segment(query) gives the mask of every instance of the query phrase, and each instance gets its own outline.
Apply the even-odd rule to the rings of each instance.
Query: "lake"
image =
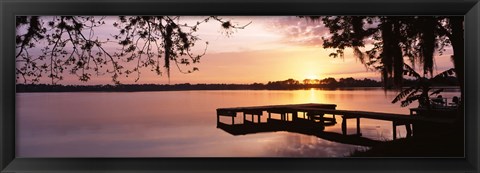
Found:
[[[338,143],[312,136],[287,132],[271,132],[234,136],[216,127],[216,108],[284,104],[319,103],[337,104],[337,109],[370,111],[409,114],[409,110],[391,102],[396,95],[396,91],[385,91],[380,88],[358,88],[354,89],[330,90],[245,90],[199,91],[125,92],[81,92],[59,93],[16,93],[17,157],[344,157],[358,149],[362,150],[366,147]],[[363,137],[381,140],[392,140],[392,122],[385,121],[361,119],[361,130]],[[453,89],[441,94],[445,99],[460,95],[459,90]],[[341,133],[341,123],[326,127],[325,131]],[[351,134],[356,132],[355,119],[349,119],[347,132]],[[398,128],[396,137],[405,137],[405,128]],[[237,116],[235,122],[242,122],[242,116]],[[413,103],[408,107],[417,107],[418,103]],[[262,116],[262,121],[266,121],[266,116]],[[341,118],[337,116],[337,122],[341,122]]]

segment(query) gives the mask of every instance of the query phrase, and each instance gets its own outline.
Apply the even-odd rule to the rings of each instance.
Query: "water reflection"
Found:
[[[338,105],[337,109],[343,109],[377,111],[408,114],[408,110],[397,105],[390,104],[391,99],[395,96],[396,92],[389,92],[385,95],[384,90],[309,90],[287,91],[191,91],[112,93],[19,93],[16,100],[17,142],[17,157],[219,157],[257,157],[310,156],[305,152],[320,157],[345,156],[355,147],[328,141],[313,136],[284,132],[277,132],[238,136],[233,136],[216,128],[216,108],[278,104],[319,103],[333,103]],[[362,120],[362,135],[371,139],[391,138],[391,126],[390,122]],[[341,132],[339,125],[325,127],[325,131]],[[459,92],[442,93],[446,98]],[[352,126],[347,133],[355,133],[355,126]],[[323,151],[308,151],[314,149]],[[241,117],[235,120],[241,121]]]
[[[356,145],[341,144],[333,142],[327,140],[323,140],[313,136],[297,135],[288,133],[284,133],[282,142],[266,146],[266,150],[270,153],[275,156],[292,157],[323,157],[327,156],[332,157],[342,157],[346,156],[357,149],[366,149],[369,147],[355,146]]]
[[[347,144],[357,145],[362,146],[373,146],[378,144],[383,141],[370,140],[372,139],[362,137],[360,133],[345,135],[341,133],[337,133],[328,131],[324,131],[324,126],[332,126],[335,124],[319,123],[315,123],[308,120],[303,120],[300,118],[293,121],[286,121],[282,120],[270,119],[266,122],[259,123],[245,122],[242,124],[230,124],[218,123],[217,127],[225,131],[226,132],[236,136],[239,135],[247,135],[259,133],[274,132],[282,131],[313,136],[330,141],[338,143]]]

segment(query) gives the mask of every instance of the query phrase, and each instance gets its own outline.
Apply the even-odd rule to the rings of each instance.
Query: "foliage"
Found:
[[[345,48],[352,48],[355,56],[370,69],[379,70],[386,85],[387,79],[393,78],[396,86],[401,87],[403,75],[404,58],[408,58],[414,68],[417,63],[422,65],[424,73],[433,76],[433,56],[435,51],[443,55],[446,46],[452,46],[454,51],[452,58],[454,62],[457,75],[462,85],[463,81],[463,17],[459,16],[351,16],[311,16],[310,19],[315,20],[321,20],[330,31],[330,35],[323,38],[323,48],[332,48],[336,50],[329,56],[336,57],[343,57]],[[364,46],[371,43],[373,45],[370,49]]]
[[[136,82],[140,77],[140,68],[147,68],[159,75],[163,74],[161,69],[164,68],[169,78],[172,63],[183,73],[190,73],[199,69],[196,67],[192,67],[188,65],[199,63],[201,58],[205,53],[207,46],[205,46],[203,53],[197,54],[192,53],[192,49],[200,39],[195,34],[201,24],[213,20],[221,23],[222,28],[231,34],[233,29],[242,29],[248,25],[242,26],[233,25],[230,21],[214,16],[207,17],[192,24],[181,23],[180,16],[119,16],[113,24],[116,33],[110,33],[110,37],[104,38],[99,37],[95,32],[99,32],[98,28],[106,27],[105,17],[81,16],[55,16],[51,17],[27,16],[17,16],[16,21],[17,32],[16,39],[16,66],[17,81],[23,79],[24,83],[37,83],[45,76],[51,79],[51,83],[54,84],[63,79],[63,73],[66,71],[77,76],[82,81],[89,81],[92,75],[99,75],[110,74],[113,82],[119,84],[118,76],[123,75],[127,76],[136,74]],[[130,62],[137,63],[132,69],[123,65]],[[180,67],[191,67],[186,72]],[[37,45],[41,48],[34,49]],[[111,47],[115,45],[121,48]]]
[[[436,75],[436,76],[429,78],[423,77],[419,74],[412,68],[406,64],[404,64],[404,70],[403,74],[407,76],[414,77],[416,80],[415,85],[414,85],[402,90],[394,99],[391,103],[395,103],[401,100],[401,107],[405,107],[415,101],[419,101],[419,106],[429,108],[431,107],[431,102],[430,97],[437,94],[441,93],[444,89],[434,89],[431,87],[433,82],[434,81],[439,79],[448,77],[454,75],[454,69],[452,68]]]

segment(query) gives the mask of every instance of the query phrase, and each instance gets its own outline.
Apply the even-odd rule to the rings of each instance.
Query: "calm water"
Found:
[[[385,93],[382,89],[357,89],[355,90],[307,90],[285,91],[182,91],[114,93],[101,92],[97,93],[17,93],[17,156],[22,157],[184,157],[340,157],[347,156],[356,149],[365,149],[365,147],[336,143],[313,136],[284,132],[261,133],[238,136],[233,136],[216,127],[216,108],[278,104],[315,103],[333,103],[338,105],[336,109],[360,110],[409,114],[408,108],[401,108],[399,104],[390,104],[397,92],[390,91]],[[392,139],[392,132],[391,122],[374,120],[361,119],[361,130],[364,137],[383,140]],[[341,120],[338,115],[336,126],[326,127],[325,131],[341,133]],[[348,120],[348,134],[356,133],[355,119]],[[460,95],[458,91],[442,92],[443,96],[449,98]],[[405,137],[404,128],[398,128],[396,136]],[[236,122],[242,122],[242,116],[237,116]],[[416,107],[416,102],[409,107]],[[262,121],[267,121],[264,115]]]

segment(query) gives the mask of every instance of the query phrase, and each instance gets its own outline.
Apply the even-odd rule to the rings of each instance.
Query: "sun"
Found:
[[[305,78],[308,79],[318,79],[318,75],[312,74],[308,74],[308,76],[307,74]]]
[[[318,79],[318,75],[312,74],[308,74],[310,75],[306,75],[304,80],[303,81],[304,84],[319,84],[320,82],[319,77]]]

